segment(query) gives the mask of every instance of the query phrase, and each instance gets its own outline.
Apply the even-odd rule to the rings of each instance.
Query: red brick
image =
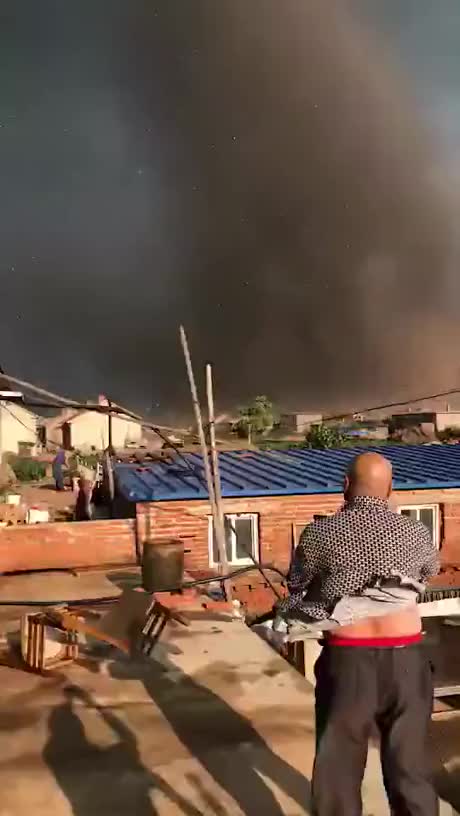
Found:
[[[33,569],[88,567],[98,566],[102,563],[121,564],[135,561],[134,549],[134,520],[123,520],[112,521],[68,522],[40,525],[24,525],[0,529],[0,572],[9,572]]]
[[[445,518],[454,518],[460,520],[460,504],[454,503],[456,504],[446,503],[444,505],[444,512]]]

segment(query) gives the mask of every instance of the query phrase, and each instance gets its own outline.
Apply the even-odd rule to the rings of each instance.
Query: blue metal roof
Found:
[[[245,450],[219,452],[219,462],[223,497],[250,497],[341,493],[346,469],[352,458],[366,450],[382,453],[392,462],[395,490],[406,490],[460,488],[460,445],[434,445],[430,446],[394,446],[324,450],[299,449],[262,451]],[[134,502],[164,501],[207,498],[207,493],[202,458],[200,454],[188,453],[169,462],[158,462],[140,465],[120,464],[115,467],[115,476],[119,492],[128,500]]]

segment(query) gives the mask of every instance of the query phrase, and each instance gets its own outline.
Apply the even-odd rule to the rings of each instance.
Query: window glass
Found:
[[[257,517],[251,514],[246,516],[239,516],[230,514],[225,516],[226,550],[228,563],[246,562],[251,559],[251,555],[257,555],[256,551],[257,535]],[[212,536],[212,562],[216,564],[220,563],[217,541],[212,517],[209,517],[209,529]]]
[[[416,506],[412,507],[406,507],[400,508],[399,512],[404,515],[422,523],[428,528],[434,545],[437,546],[437,541],[438,533],[436,525],[437,521],[437,516],[436,507],[430,506]]]
[[[432,508],[420,508],[420,513],[419,520],[429,529],[433,542],[434,540],[434,518],[435,514]]]
[[[407,508],[405,508],[401,510],[401,515],[404,515],[409,517],[415,520],[418,520],[418,513],[417,509],[411,508],[412,509]]]
[[[236,560],[242,560],[250,558],[252,553],[254,554],[253,529],[253,518],[236,518],[234,522],[236,533]]]
[[[224,516],[224,523],[225,531],[226,549],[227,561],[230,562],[232,561],[232,541],[231,520],[228,516]],[[213,524],[213,559],[214,563],[220,563],[220,559],[219,555],[217,539]]]

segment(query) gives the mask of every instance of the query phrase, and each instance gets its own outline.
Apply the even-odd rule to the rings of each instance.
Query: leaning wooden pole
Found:
[[[27,382],[11,376],[12,375],[5,375],[6,379],[16,386],[28,390],[32,391],[41,397],[45,397],[52,400],[55,400],[65,405],[72,407],[77,404],[76,401],[63,397],[57,395],[51,392]]]
[[[201,448],[206,481],[210,500],[214,528],[217,541],[219,557],[219,570],[221,574],[225,576],[228,572],[228,565],[226,553],[225,538],[225,532],[217,511],[216,498],[209,457],[204,431],[201,411],[186,334],[182,325],[180,328],[180,337],[185,360],[191,393],[200,444]],[[230,589],[227,582],[225,582],[225,589],[228,599],[230,599],[229,595]]]

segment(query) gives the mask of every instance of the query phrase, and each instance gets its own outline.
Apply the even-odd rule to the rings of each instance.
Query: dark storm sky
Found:
[[[158,402],[160,414],[181,410],[189,401],[178,339],[178,324],[185,322],[196,366],[210,358],[215,364],[220,403],[229,404],[262,391],[290,406],[332,408],[450,385],[459,380],[459,367],[451,350],[457,339],[458,262],[455,234],[460,143],[460,82],[456,60],[460,45],[460,7],[457,0],[339,0],[39,0],[0,0],[0,257],[2,305],[0,362],[4,369],[64,393],[88,398],[102,391],[142,409]]]

